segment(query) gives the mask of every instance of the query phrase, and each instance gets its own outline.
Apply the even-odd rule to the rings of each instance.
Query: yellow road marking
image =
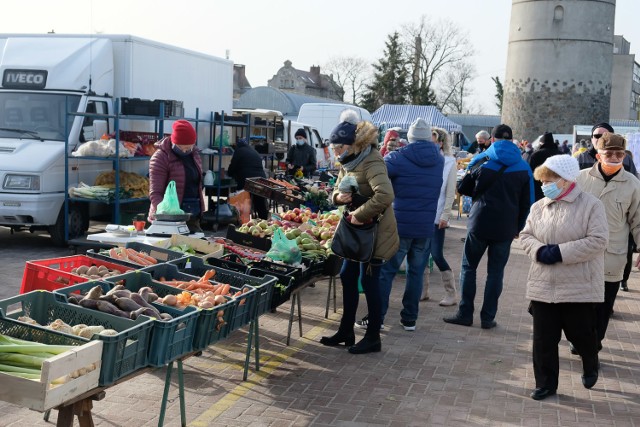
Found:
[[[320,325],[313,328],[306,334],[288,347],[270,357],[257,373],[255,372],[248,376],[247,380],[241,383],[206,410],[197,418],[187,425],[193,427],[204,427],[212,425],[212,421],[234,405],[237,401],[245,395],[252,389],[259,384],[261,380],[266,378],[276,369],[311,342],[315,340],[330,324],[331,318],[323,321]],[[254,358],[251,363],[254,364]]]

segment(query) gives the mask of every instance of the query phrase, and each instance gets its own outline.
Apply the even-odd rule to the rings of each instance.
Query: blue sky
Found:
[[[420,16],[425,15],[434,20],[446,18],[467,31],[475,51],[473,59],[477,74],[473,82],[473,101],[480,111],[489,114],[497,114],[492,97],[495,91],[491,76],[504,78],[511,4],[511,0],[397,0],[393,2],[378,0],[324,1],[290,0],[257,1],[253,0],[220,1],[216,0],[190,0],[181,2],[162,0],[111,0],[107,1],[85,0],[32,0],[28,2],[4,2],[0,20],[1,32],[44,33],[53,30],[57,33],[96,33],[130,34],[222,57],[228,55],[234,62],[246,65],[248,78],[253,87],[265,85],[286,59],[292,60],[294,67],[307,70],[312,65],[322,65],[332,56],[359,56],[374,62],[381,57],[387,35],[408,23],[418,22]],[[617,0],[615,33],[624,35],[631,43],[631,52],[640,54],[640,27],[637,23],[640,12],[640,0]]]

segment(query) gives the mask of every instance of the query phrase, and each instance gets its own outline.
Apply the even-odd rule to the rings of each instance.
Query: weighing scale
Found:
[[[152,221],[152,225],[145,231],[145,235],[164,236],[170,236],[173,234],[177,234],[188,235],[190,232],[186,222],[189,218],[190,214],[175,215],[163,214],[156,214],[156,219]]]

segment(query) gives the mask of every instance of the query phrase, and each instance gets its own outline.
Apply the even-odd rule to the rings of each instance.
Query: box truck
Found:
[[[97,175],[113,168],[113,161],[70,159],[65,171],[65,158],[84,140],[93,137],[98,140],[104,131],[114,132],[116,100],[124,97],[154,100],[182,100],[185,118],[194,118],[198,107],[201,118],[208,118],[212,111],[231,111],[233,66],[231,61],[128,35],[68,35],[0,34],[0,73],[2,80],[0,93],[0,225],[15,230],[47,230],[56,243],[64,243],[65,209],[65,172],[69,177],[69,183],[84,182],[92,186]],[[89,203],[70,204],[68,217],[69,237],[83,235],[88,228],[90,214]],[[120,130],[152,132],[158,128],[158,121],[150,120],[119,120]],[[198,145],[203,148],[208,144],[210,132],[204,123],[198,126]],[[146,161],[120,162],[124,170],[149,169]],[[172,121],[163,121],[164,129],[171,130]],[[83,116],[69,113],[92,113]]]

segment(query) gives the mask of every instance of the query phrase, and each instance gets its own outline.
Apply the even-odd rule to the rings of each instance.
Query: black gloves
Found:
[[[539,249],[536,255],[537,261],[541,263],[550,265],[558,262],[562,262],[562,258],[560,250],[557,244],[543,246]]]

